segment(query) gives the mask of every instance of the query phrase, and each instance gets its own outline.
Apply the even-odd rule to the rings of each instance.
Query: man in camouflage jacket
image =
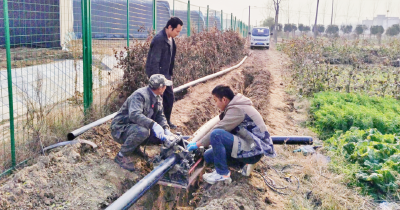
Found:
[[[134,164],[132,158],[133,154],[145,155],[140,150],[140,145],[146,143],[153,143],[157,144],[164,140],[166,135],[170,135],[169,126],[163,112],[162,99],[162,95],[167,86],[172,86],[172,81],[166,79],[164,75],[158,74],[153,74],[149,80],[149,86],[138,89],[128,97],[112,121],[111,126],[111,133],[115,141],[122,144],[120,151],[115,158],[115,161],[123,168],[132,171],[134,170]]]
[[[207,150],[204,155],[204,158],[207,163],[214,163],[216,170],[211,173],[207,173],[203,175],[203,179],[208,183],[213,184],[218,181],[230,180],[230,172],[228,168],[227,162],[236,162],[243,166],[242,170],[242,174],[248,176],[255,165],[253,165],[259,161],[263,155],[274,157],[275,153],[272,140],[262,117],[258,111],[253,107],[250,99],[240,94],[235,95],[229,86],[219,85],[213,89],[212,94],[217,107],[221,111],[220,120],[203,138],[196,142],[189,143],[188,148],[191,152],[201,146],[207,147],[212,144],[212,149]]]

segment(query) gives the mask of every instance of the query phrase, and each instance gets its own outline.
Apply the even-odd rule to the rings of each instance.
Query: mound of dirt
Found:
[[[51,208],[74,209],[78,207],[81,209],[97,209],[108,205],[108,201],[121,193],[121,190],[126,189],[119,180],[126,180],[126,182],[133,182],[139,179],[137,175],[122,169],[108,158],[99,158],[96,154],[90,153],[81,153],[81,144],[64,146],[58,151],[52,152],[47,156],[42,156],[37,159],[37,163],[31,166],[25,168],[15,173],[5,184],[0,187],[0,209],[47,209]]]

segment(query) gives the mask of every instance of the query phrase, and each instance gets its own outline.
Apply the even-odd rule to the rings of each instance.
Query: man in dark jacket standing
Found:
[[[168,80],[171,80],[173,75],[174,62],[176,51],[176,47],[174,39],[179,34],[182,29],[183,25],[183,21],[176,17],[172,17],[167,23],[164,29],[159,32],[153,39],[150,45],[150,49],[148,55],[146,63],[146,73],[148,77],[154,74],[161,74],[165,76]],[[173,86],[168,86],[163,95],[163,101],[164,113],[166,118],[169,125],[173,130],[176,126],[171,123],[171,116],[174,99]]]

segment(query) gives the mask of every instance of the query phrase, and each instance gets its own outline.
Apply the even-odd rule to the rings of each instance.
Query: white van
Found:
[[[270,34],[270,32],[269,27],[254,27],[251,32],[251,49],[253,49],[255,47],[264,47],[267,49],[269,49],[270,43],[270,36],[272,33]]]

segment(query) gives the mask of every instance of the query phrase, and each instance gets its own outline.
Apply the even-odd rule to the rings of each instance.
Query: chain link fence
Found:
[[[107,104],[110,95],[121,83],[124,73],[117,65],[115,53],[123,50],[135,42],[147,38],[149,34],[162,30],[170,17],[175,16],[180,18],[185,24],[179,36],[190,36],[190,32],[197,33],[215,27],[219,30],[227,30],[233,27],[232,15],[206,7],[191,5],[190,2],[176,0],[168,1],[158,0],[40,0],[0,0],[0,35],[0,173],[0,178],[21,164],[41,153],[44,147],[57,142],[64,141],[67,133],[94,120],[110,114]]]

